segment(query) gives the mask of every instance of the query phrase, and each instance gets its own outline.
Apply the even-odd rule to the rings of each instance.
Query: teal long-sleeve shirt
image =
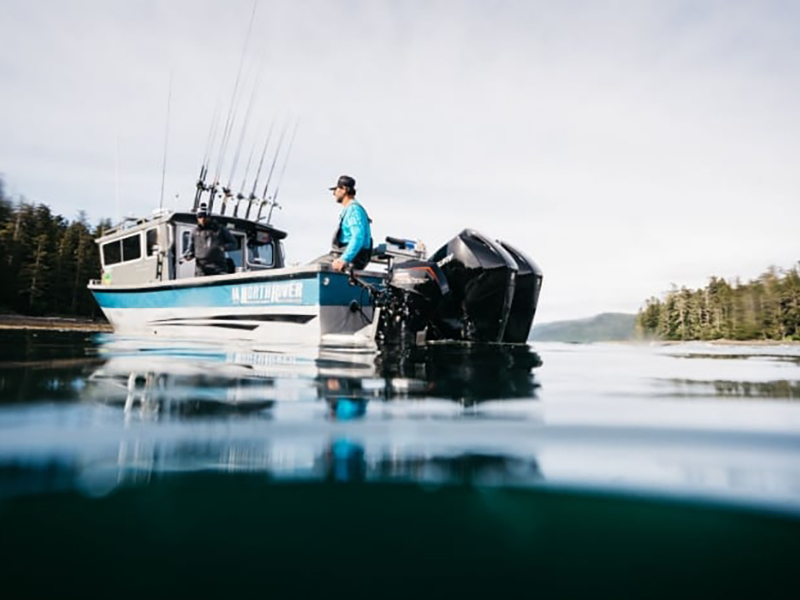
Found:
[[[348,263],[352,262],[355,257],[362,249],[366,249],[370,247],[372,238],[369,219],[365,209],[357,201],[353,200],[342,210],[339,240],[344,248],[341,258]]]

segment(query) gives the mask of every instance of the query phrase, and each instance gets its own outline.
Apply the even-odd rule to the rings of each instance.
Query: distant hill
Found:
[[[540,324],[533,327],[531,339],[537,341],[583,342],[616,341],[630,340],[634,338],[636,315],[624,313],[604,313],[589,318]]]

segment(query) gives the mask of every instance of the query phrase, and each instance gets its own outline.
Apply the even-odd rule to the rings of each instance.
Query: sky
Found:
[[[269,124],[299,123],[272,224],[287,231],[287,262],[303,263],[327,251],[340,211],[328,189],[342,173],[357,178],[358,197],[371,215],[375,240],[390,236],[421,239],[431,253],[467,227],[512,244],[531,257],[545,274],[537,322],[579,318],[610,311],[634,312],[651,296],[659,297],[674,286],[703,287],[709,276],[755,278],[771,265],[790,269],[800,258],[797,232],[800,207],[800,2],[786,1],[447,1],[96,0],[0,0],[0,168],[7,194],[46,204],[70,220],[84,210],[91,220],[148,214],[160,205],[166,140],[165,208],[190,209],[216,110],[227,119],[236,88],[238,99],[230,142],[220,161],[220,134],[210,151],[210,170],[235,189],[250,189]],[[258,188],[262,187],[274,153],[274,133]],[[246,179],[245,166],[253,148],[257,149]],[[280,156],[273,184],[284,167]],[[250,98],[254,105],[243,129]]]

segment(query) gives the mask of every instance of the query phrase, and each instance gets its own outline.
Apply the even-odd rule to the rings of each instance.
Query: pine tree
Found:
[[[773,266],[755,280],[744,284],[737,278],[733,284],[716,277],[711,277],[706,287],[694,290],[673,285],[662,301],[656,298],[649,298],[637,316],[637,326],[642,335],[653,336],[668,340],[725,339],[749,340],[756,339],[782,340],[787,339],[800,339],[800,273],[797,265],[785,272]]]
[[[100,271],[99,252],[93,238],[110,227],[110,221],[103,221],[92,231],[83,212],[79,213],[76,221],[69,223],[61,215],[54,215],[45,204],[33,205],[21,197],[15,206],[5,195],[2,179],[0,181],[0,271],[4,284],[0,289],[0,307],[30,314],[44,314],[49,313],[91,315],[97,315],[96,304],[87,289],[89,279],[99,279]]]

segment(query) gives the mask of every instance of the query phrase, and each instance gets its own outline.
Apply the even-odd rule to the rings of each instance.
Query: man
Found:
[[[342,175],[335,186],[330,188],[337,203],[343,205],[338,227],[332,239],[333,254],[341,254],[332,261],[332,268],[336,271],[342,271],[350,267],[361,269],[365,268],[371,256],[372,248],[372,238],[369,218],[365,209],[355,198],[356,194],[355,179],[346,175]]]
[[[229,272],[225,251],[235,250],[236,242],[229,230],[210,217],[206,204],[201,203],[196,214],[198,226],[192,233],[190,247],[183,257],[184,260],[196,259],[195,266],[195,276],[224,274]]]

